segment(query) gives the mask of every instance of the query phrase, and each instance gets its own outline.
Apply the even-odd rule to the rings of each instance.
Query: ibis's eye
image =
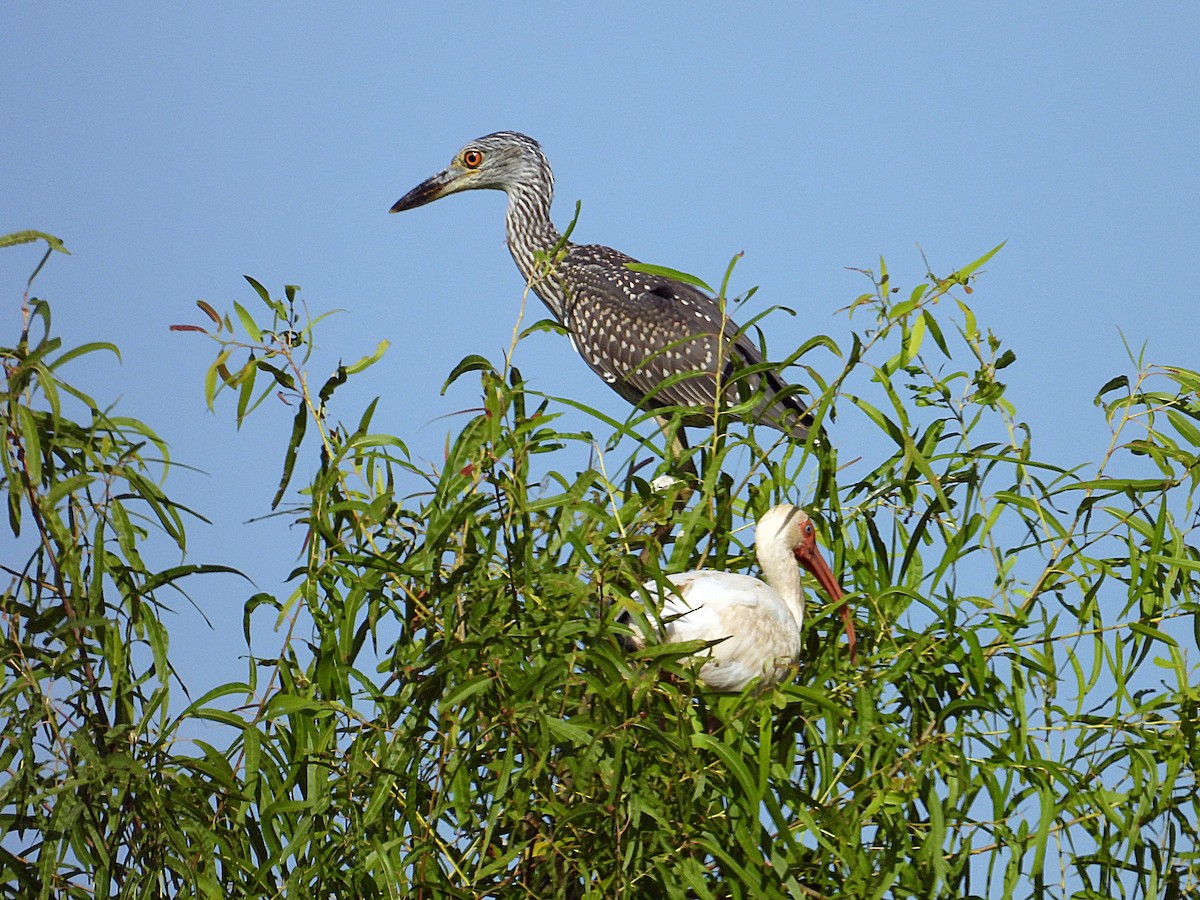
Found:
[[[811,522],[807,522],[804,526],[803,530],[806,536],[811,536],[814,532],[814,527]]]
[[[471,169],[476,169],[482,164],[484,157],[483,153],[476,149],[469,149],[464,152],[461,158],[464,165]]]

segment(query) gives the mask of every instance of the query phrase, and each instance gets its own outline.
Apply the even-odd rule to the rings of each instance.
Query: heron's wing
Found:
[[[722,382],[728,384],[738,370],[764,362],[758,347],[723,311],[719,302],[693,286],[669,278],[631,271],[626,264],[636,260],[610,248],[596,245],[574,246],[560,265],[559,274],[567,297],[562,318],[578,351],[592,369],[630,402],[652,408],[667,406],[697,407],[711,411],[715,400],[718,372]],[[747,380],[751,389],[763,389],[767,395],[754,417],[803,438],[810,422],[804,406],[775,372],[768,370]],[[725,387],[726,402],[737,402],[737,387]],[[685,375],[667,386],[663,383],[681,374]]]

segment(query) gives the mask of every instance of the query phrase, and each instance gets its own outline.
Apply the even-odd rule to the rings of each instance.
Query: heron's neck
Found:
[[[766,580],[776,591],[784,601],[795,620],[797,629],[803,625],[805,610],[805,603],[800,570],[792,553],[784,547],[770,544],[758,547],[759,562]]]
[[[506,215],[507,242],[512,256],[522,276],[555,316],[560,319],[563,300],[561,288],[554,279],[546,277],[545,257],[562,237],[549,218],[553,184],[547,171],[544,179],[534,184],[518,184],[508,188],[508,203]]]

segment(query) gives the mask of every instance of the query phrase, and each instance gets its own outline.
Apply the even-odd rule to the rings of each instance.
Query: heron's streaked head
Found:
[[[528,136],[516,132],[504,131],[491,134],[469,142],[456,154],[448,167],[420,184],[395,203],[391,209],[393,213],[421,206],[452,193],[474,189],[493,189],[509,191],[515,186],[522,186],[548,179],[552,186],[549,166],[539,144]]]

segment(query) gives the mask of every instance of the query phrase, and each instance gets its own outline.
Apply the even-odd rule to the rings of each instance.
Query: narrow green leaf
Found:
[[[108,342],[90,342],[75,347],[65,352],[47,365],[50,370],[56,370],[71,361],[81,356],[104,351],[111,352],[121,362],[121,355],[117,346]]]
[[[234,301],[234,308],[237,316],[243,328],[250,340],[258,343],[262,341],[262,334],[261,330],[248,311],[238,302]]]
[[[1008,241],[1004,241],[997,245],[982,256],[966,266],[959,269],[954,275],[963,278],[972,274],[985,264],[1003,248]]]
[[[625,267],[634,272],[661,277],[680,282],[700,289],[711,295],[717,293],[702,280],[695,276],[672,268],[636,262],[627,262]]]
[[[486,358],[476,355],[469,355],[461,360],[454,368],[442,386],[441,392],[443,396],[450,386],[464,374],[473,371],[483,371],[496,375],[496,370]]]
[[[914,318],[905,336],[903,358],[903,365],[908,365],[919,354],[921,345],[926,332],[926,315],[922,313]]]
[[[47,233],[33,230],[24,230],[0,236],[0,248],[8,247],[42,240],[48,244],[50,250],[70,255],[61,239]]]
[[[384,339],[379,342],[375,351],[371,354],[363,357],[351,365],[347,367],[345,371],[349,375],[353,375],[364,370],[382,358],[382,357],[390,345],[390,341]]]
[[[1160,630],[1142,622],[1134,621],[1129,623],[1129,629],[1136,634],[1140,635],[1149,639],[1160,642],[1172,647],[1177,647],[1178,643],[1173,637]],[[1200,569],[1200,563],[1193,567]]]
[[[266,305],[273,310],[277,307],[266,288],[258,281],[249,275],[243,275],[244,278],[251,286]]]
[[[22,404],[16,407],[16,418],[20,431],[12,436],[23,445],[23,456],[29,483],[36,487],[42,484],[42,469],[43,453],[40,434],[41,430],[32,410]]]
[[[284,494],[291,479],[298,451],[305,435],[308,421],[308,415],[307,408],[302,405],[297,411],[293,421],[293,429],[286,449],[281,478],[275,495],[270,505],[272,509],[276,509]]]

